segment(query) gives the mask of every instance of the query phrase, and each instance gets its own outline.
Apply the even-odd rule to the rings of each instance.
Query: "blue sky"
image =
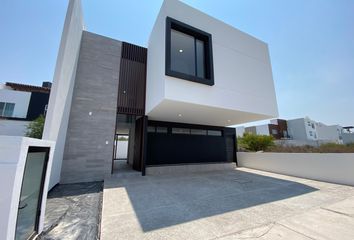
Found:
[[[354,0],[348,0],[219,0],[184,0],[184,2],[268,43],[270,51],[280,117],[288,119],[308,116],[313,119],[329,124],[354,125]],[[8,81],[39,85],[44,81],[52,81],[57,53],[67,5],[67,1],[19,0],[2,0],[0,10],[0,82]],[[145,46],[162,1],[158,0],[83,0],[84,17],[87,30],[114,38]]]

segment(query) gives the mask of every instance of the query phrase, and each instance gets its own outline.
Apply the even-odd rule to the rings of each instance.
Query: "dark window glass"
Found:
[[[195,75],[195,69],[196,71],[195,64],[195,38],[189,35],[172,29],[171,32],[171,70],[191,75]]]
[[[167,133],[168,131],[167,127],[156,127],[156,133]]]
[[[7,103],[1,102],[0,105],[0,116],[8,117],[12,117],[13,115],[13,113],[15,105],[14,103]]]
[[[204,42],[200,40],[196,39],[196,60],[197,72],[197,76],[201,78],[205,78],[205,61],[204,46]]]
[[[194,135],[207,135],[207,130],[201,129],[191,129],[191,134]]]
[[[0,116],[3,116],[3,111],[5,107],[4,108],[5,104],[4,102],[0,102]]]
[[[172,134],[190,134],[190,129],[184,128],[172,128]]]
[[[211,136],[222,136],[222,132],[218,130],[208,130],[208,135]]]
[[[148,126],[147,132],[148,131],[150,133],[155,133],[155,127],[153,126]]]
[[[166,75],[195,82],[212,86],[214,83],[212,48],[212,36],[208,33],[183,23],[171,18],[167,17],[166,22],[166,54],[165,73]]]
[[[12,117],[13,115],[13,113],[15,105],[14,103],[6,103],[4,112],[4,116],[8,117]]]

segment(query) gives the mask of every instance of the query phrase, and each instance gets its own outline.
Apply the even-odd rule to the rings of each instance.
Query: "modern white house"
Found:
[[[354,142],[354,133],[351,133],[343,132],[341,135],[343,143],[346,144],[353,144]]]
[[[295,140],[308,141],[314,141],[318,140],[318,135],[316,129],[316,122],[307,117],[303,118],[293,119],[287,121],[288,126],[288,130],[290,137],[291,138]]]
[[[268,48],[267,44],[225,23],[176,0],[165,0],[158,15],[146,46],[140,46],[103,36],[87,31],[83,22],[81,4],[79,0],[70,0],[66,17],[52,87],[43,138],[56,142],[50,187],[58,183],[69,183],[102,180],[116,170],[113,152],[117,151],[115,141],[120,135],[129,136],[127,164],[144,175],[147,170],[158,166],[192,164],[236,164],[236,129],[227,126],[277,117],[278,112]],[[117,21],[122,20],[117,13]]]
[[[295,140],[306,141],[317,141],[320,143],[327,143],[329,142],[341,144],[343,143],[342,138],[342,127],[338,125],[327,125],[323,123],[314,121],[307,117],[303,118],[289,120],[287,121],[288,125],[288,129],[290,137]]]
[[[327,125],[323,123],[312,120],[308,117],[300,118],[288,120],[278,119],[272,119],[269,124],[265,124],[261,125],[246,127],[240,126],[236,128],[237,134],[238,137],[242,137],[243,133],[251,133],[259,135],[263,135],[272,136],[277,140],[283,140],[279,142],[280,144],[299,145],[312,145],[316,146],[323,143],[333,143],[342,144],[349,141],[344,142],[343,139],[344,132],[342,127],[339,125]],[[347,139],[349,135],[346,135],[345,138]]]
[[[40,115],[45,114],[49,98],[50,88],[50,82],[43,82],[43,86],[35,86],[8,82],[4,84],[0,84],[0,135],[15,136],[24,136],[29,122],[35,119]]]
[[[250,133],[258,135],[274,136],[274,139],[287,139],[289,138],[288,131],[287,121],[283,119],[272,119],[269,124],[265,124],[254,126],[246,127],[240,126],[236,128],[237,134],[238,137],[242,137],[244,133]]]
[[[316,125],[316,129],[318,137],[319,140],[331,142],[341,144],[343,143],[343,136],[342,138],[343,128],[339,125],[326,125],[320,122],[317,122]]]

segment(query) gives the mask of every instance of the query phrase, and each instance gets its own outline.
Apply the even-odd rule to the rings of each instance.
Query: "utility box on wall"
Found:
[[[15,239],[27,239],[40,233],[43,228],[46,201],[54,148],[55,142],[24,137],[4,136],[0,136],[0,235],[0,239],[12,240]]]

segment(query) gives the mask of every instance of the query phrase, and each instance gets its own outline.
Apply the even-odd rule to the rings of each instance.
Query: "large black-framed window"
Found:
[[[169,76],[200,83],[212,86],[214,83],[213,62],[212,49],[212,38],[211,34],[205,32],[169,17],[166,17],[166,57],[165,74]]]

